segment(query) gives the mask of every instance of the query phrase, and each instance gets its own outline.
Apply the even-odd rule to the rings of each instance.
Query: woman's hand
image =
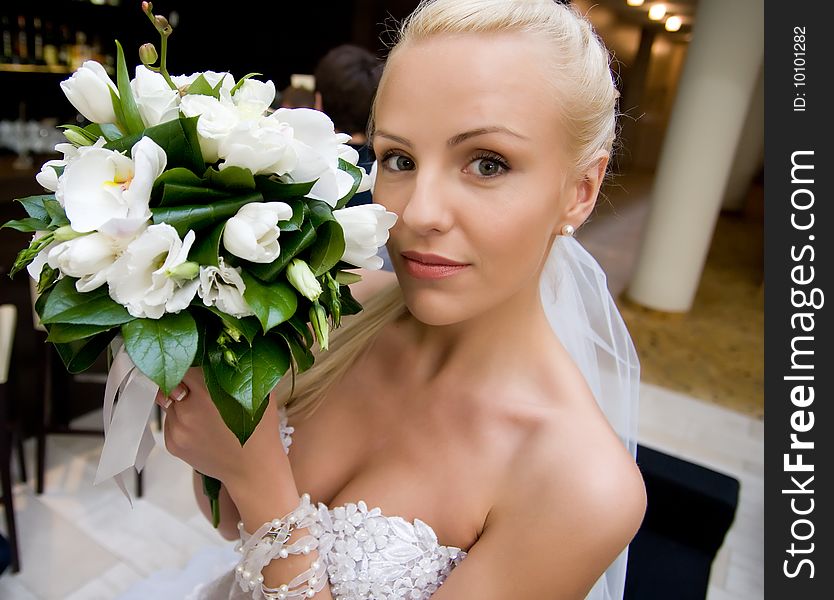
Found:
[[[155,401],[166,411],[164,434],[166,447],[170,453],[184,461],[201,473],[223,481],[230,488],[240,486],[249,489],[267,476],[285,481],[287,477],[292,478],[288,460],[280,438],[280,421],[275,400],[271,398],[263,417],[251,436],[243,446],[226,425],[212,401],[204,382],[201,368],[191,368],[177,388],[167,397],[159,393]]]

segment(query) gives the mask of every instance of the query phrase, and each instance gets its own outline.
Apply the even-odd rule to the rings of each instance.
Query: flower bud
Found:
[[[228,349],[223,352],[223,360],[230,366],[234,368],[238,368],[238,358],[232,350]]]
[[[241,342],[242,333],[240,330],[234,327],[227,323],[224,323],[224,333],[230,338],[236,342]]]
[[[289,282],[305,297],[312,301],[316,301],[322,292],[322,287],[307,263],[299,259],[293,259],[290,263],[286,270],[286,275]]]
[[[54,231],[54,241],[58,242],[62,242],[71,240],[88,234],[86,233],[81,233],[74,231],[70,225],[66,225],[58,228]]]
[[[321,349],[325,351],[328,351],[329,330],[329,326],[326,313],[323,307],[317,301],[309,308],[309,317],[317,340]]]
[[[171,33],[172,29],[169,22],[165,17],[157,14],[154,18],[158,31],[164,35]]]
[[[361,275],[347,271],[338,271],[336,274],[335,279],[339,284],[346,285],[351,285],[360,282],[362,279]]]
[[[64,130],[63,134],[68,141],[74,145],[78,147],[83,146],[88,146],[94,144],[89,139],[83,135],[72,130]]]
[[[155,47],[152,43],[146,43],[139,47],[139,56],[142,63],[147,66],[154,64],[158,59],[158,55],[157,51]]]
[[[172,279],[179,280],[191,280],[198,276],[200,271],[200,267],[199,264],[193,261],[186,261],[166,271],[167,276]]]

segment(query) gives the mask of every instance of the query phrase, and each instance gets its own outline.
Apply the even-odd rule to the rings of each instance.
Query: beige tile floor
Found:
[[[36,497],[31,484],[15,486],[15,498],[22,549],[22,573],[0,575],[0,597],[4,600],[110,600],[139,580],[161,569],[181,569],[195,553],[210,545],[225,544],[198,512],[191,490],[190,470],[158,445],[149,459],[145,478],[146,494],[131,508],[113,484],[92,487],[93,478],[101,446],[99,438],[51,437],[46,492]],[[642,386],[640,442],[735,476],[741,480],[741,499],[736,519],[714,564],[708,600],[755,600],[763,597],[763,422],[647,383]],[[96,425],[100,418],[99,412],[81,418],[88,425]],[[34,464],[33,445],[27,442],[29,466]]]

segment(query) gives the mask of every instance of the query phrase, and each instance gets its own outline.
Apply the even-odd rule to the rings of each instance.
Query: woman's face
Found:
[[[387,246],[410,312],[424,324],[443,325],[460,322],[489,310],[538,293],[538,276],[553,237],[566,222],[578,227],[594,203],[581,216],[574,211],[578,188],[572,181],[566,140],[560,121],[553,85],[541,65],[547,63],[547,45],[518,34],[470,34],[434,38],[399,49],[389,62],[376,107],[373,147],[379,163],[373,198],[399,216]]]

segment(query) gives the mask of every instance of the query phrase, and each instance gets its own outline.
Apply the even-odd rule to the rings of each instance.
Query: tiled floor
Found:
[[[15,499],[21,539],[23,571],[18,575],[0,575],[0,597],[4,600],[111,600],[137,581],[159,570],[182,568],[195,553],[208,546],[224,544],[197,510],[191,490],[190,469],[159,447],[152,452],[146,471],[145,496],[131,509],[114,485],[91,486],[101,446],[99,439],[54,436],[50,442],[46,492],[40,497],[34,495],[32,485],[16,485]],[[755,600],[763,596],[763,426],[761,421],[645,383],[642,387],[640,441],[645,444],[735,476],[741,481],[741,500],[734,524],[714,564],[708,600]],[[95,413],[83,418],[92,425],[101,417]],[[29,465],[33,465],[33,446],[27,443]]]

